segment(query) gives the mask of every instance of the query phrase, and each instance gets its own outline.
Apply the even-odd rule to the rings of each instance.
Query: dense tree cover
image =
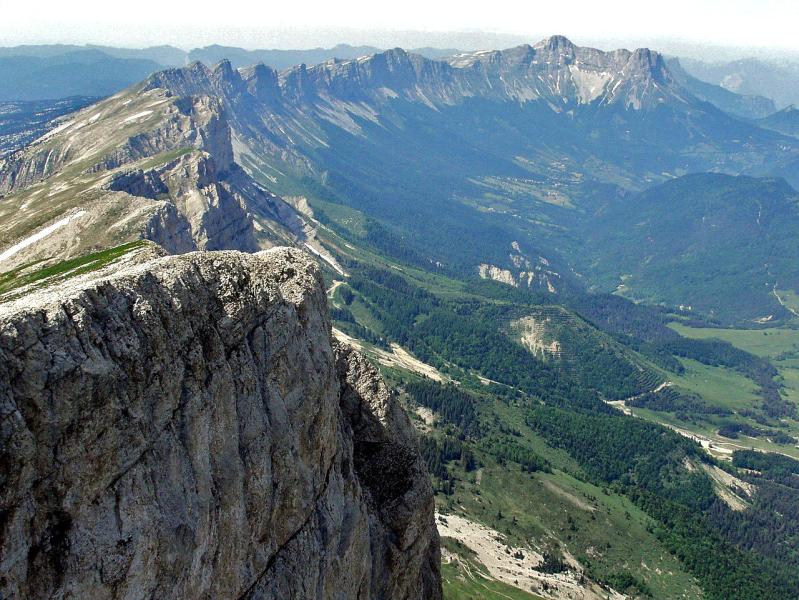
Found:
[[[467,445],[457,437],[446,435],[440,436],[420,436],[420,452],[429,472],[433,477],[438,490],[448,495],[453,494],[454,484],[452,476],[447,468],[447,464],[453,461],[459,461],[464,470],[471,471],[477,468],[478,464],[474,455]]]
[[[784,455],[773,453],[768,453],[752,450],[736,450],[733,454],[733,465],[737,467],[758,472],[760,477],[799,489],[799,461]]]
[[[544,436],[551,445],[567,450],[596,481],[614,485],[660,523],[654,533],[674,553],[699,580],[707,597],[720,600],[737,599],[781,599],[799,597],[799,579],[796,567],[776,560],[750,538],[757,536],[748,530],[762,523],[728,518],[731,512],[716,498],[711,481],[700,471],[687,469],[684,465],[687,458],[697,461],[703,460],[703,455],[696,444],[658,425],[619,416],[582,414],[549,407],[538,407],[531,410],[527,420],[529,425]],[[780,539],[788,546],[794,537],[784,535]],[[739,530],[746,535],[735,535]]]
[[[354,299],[354,295],[350,287],[345,285],[339,289],[339,294],[342,299],[347,306],[351,305]]]
[[[512,439],[518,432],[510,430],[497,423],[480,423],[479,415],[475,407],[479,401],[475,395],[464,391],[452,384],[444,385],[430,381],[420,381],[407,384],[404,389],[415,402],[434,411],[448,423],[457,427],[465,439],[459,441],[464,442],[468,440],[475,441],[480,451],[492,456],[500,463],[511,462],[519,464],[522,470],[531,473],[537,471],[550,472],[551,468],[547,461],[530,448]],[[451,446],[448,453],[443,447],[439,453],[439,460],[431,462],[437,477],[441,478],[442,466],[448,461],[460,459],[462,467],[467,471],[471,471],[476,463],[467,443],[462,443],[463,452],[457,456],[457,449]],[[434,452],[429,449],[431,457]]]
[[[340,308],[332,307],[329,309],[330,315],[332,320],[351,323],[357,323],[353,315],[350,310],[345,308]]]
[[[738,450],[733,453],[733,466],[747,470],[740,476],[755,486],[750,496],[750,505],[746,511],[731,511],[725,506],[717,506],[711,514],[715,526],[738,545],[793,566],[799,574],[799,485],[799,461],[784,455],[750,450]],[[739,490],[739,495],[747,498],[747,490]]]
[[[347,333],[359,339],[385,349],[389,347],[387,342],[384,337],[380,336],[358,323],[350,310],[345,308],[330,307],[330,311],[331,319],[337,323]]]
[[[659,523],[654,531],[659,540],[697,577],[706,597],[710,600],[786,600],[799,597],[799,583],[795,567],[777,562],[751,551],[742,550],[722,538],[705,513],[698,513],[693,509],[653,494],[646,493],[639,489],[627,490],[628,496]]]
[[[779,444],[794,444],[798,441],[791,436],[777,430],[766,428],[757,427],[749,424],[736,421],[724,424],[718,431],[719,435],[732,439],[737,439],[739,434],[751,437],[767,437],[773,442]]]
[[[431,268],[430,261],[425,259],[423,255],[409,244],[406,240],[399,235],[393,232],[374,219],[369,218],[365,220],[364,226],[366,230],[366,234],[363,239],[368,245],[380,253],[392,256],[405,263],[418,266],[425,268]]]
[[[590,385],[590,374],[612,373],[618,389],[623,391],[624,369],[606,365],[601,355],[604,349],[613,357],[613,343],[605,342],[591,347],[601,358],[585,355],[582,379],[556,361],[541,361],[509,337],[506,324],[536,307],[497,295],[497,302],[443,299],[411,284],[399,274],[379,269],[353,268],[349,284],[381,324],[384,334],[411,350],[419,358],[445,370],[455,365],[466,372],[474,370],[519,392],[513,399],[529,409],[527,424],[546,439],[551,446],[567,451],[595,484],[612,486],[626,495],[656,520],[655,535],[696,575],[708,599],[799,598],[799,583],[792,553],[784,549],[796,543],[792,519],[780,520],[778,512],[790,510],[791,497],[780,491],[785,485],[764,491],[759,481],[750,511],[736,516],[719,500],[705,471],[685,467],[708,459],[697,444],[662,426],[623,416],[608,407]],[[552,468],[519,438],[518,432],[507,431],[477,409],[486,398],[453,385],[419,382],[405,386],[414,401],[435,411],[447,425],[422,442],[423,454],[439,490],[450,495],[454,490],[453,462],[464,472],[477,467],[480,457],[492,456],[500,463],[516,464],[526,472]],[[769,363],[724,344],[682,344],[680,336],[664,325],[666,318],[662,313],[632,310],[625,301],[610,300],[600,304],[606,310],[605,323],[614,340],[674,359],[672,353],[736,370],[765,384],[773,372]],[[725,412],[703,406],[698,397],[666,388],[656,393],[638,395],[631,403],[684,415]],[[648,322],[647,339],[634,338],[620,326],[611,325],[627,310]],[[646,591],[620,571],[617,584],[644,595]],[[567,332],[564,343],[588,344],[576,334],[572,341]],[[782,549],[778,551],[764,547],[770,537]],[[775,526],[760,532],[768,522]]]
[[[710,518],[716,529],[721,532],[725,539],[732,541],[738,547],[755,551],[759,554],[792,566],[795,572],[799,572],[799,489],[771,481],[762,479],[757,482],[757,486],[750,501],[750,507],[743,511],[734,511],[722,503],[717,503],[710,511]],[[741,490],[740,495],[747,497]]]
[[[638,298],[672,306],[690,306],[694,311],[714,317],[727,324],[742,323],[769,316],[776,320],[792,317],[771,292],[778,282],[785,290],[799,286],[799,269],[794,258],[799,254],[797,193],[784,179],[736,177],[714,173],[696,173],[670,180],[641,192],[608,202],[584,227],[587,273],[613,280],[625,274],[628,293]]]
[[[607,412],[611,410],[600,399],[597,394],[553,367],[540,360],[498,330],[494,324],[472,316],[468,307],[462,304],[445,303],[428,292],[412,285],[399,275],[378,269],[366,269],[352,274],[348,284],[360,293],[379,318],[386,332],[422,360],[440,368],[447,368],[447,363],[453,363],[467,370],[476,370],[488,378],[513,387],[554,405],[581,407],[592,411]]]
[[[696,509],[706,509],[716,500],[711,482],[704,475],[686,470],[682,465],[687,457],[701,460],[702,454],[697,444],[662,426],[637,419],[632,419],[619,415],[602,415],[580,414],[550,407],[538,407],[531,410],[527,418],[528,425],[540,433],[554,446],[567,450],[596,481],[641,487],[649,492],[656,493]]]
[[[405,386],[405,391],[420,405],[428,408],[438,414],[448,422],[457,426],[465,433],[472,436],[479,435],[480,425],[475,405],[477,401],[473,394],[468,393],[453,384],[443,385],[428,381],[411,382]]]
[[[639,352],[660,366],[676,373],[682,373],[684,369],[681,363],[672,354],[662,347],[663,343],[680,337],[675,331],[667,326],[673,318],[662,308],[636,303],[620,296],[607,294],[577,294],[564,299],[567,305],[596,327],[608,333],[627,346]]]
[[[663,309],[633,302],[620,296],[609,294],[579,294],[566,299],[566,304],[598,327],[615,335],[641,341],[656,342],[679,338],[679,334],[667,326],[672,319]]]
[[[774,379],[779,375],[777,369],[766,359],[737,348],[728,342],[716,339],[691,339],[682,337],[666,325],[673,319],[664,309],[635,303],[615,295],[598,295],[583,294],[570,297],[567,302],[573,309],[600,328],[614,335],[621,341],[643,354],[661,366],[680,374],[685,370],[675,357],[689,358],[711,366],[721,366],[733,369],[757,383],[763,400],[763,410],[769,416],[775,418],[796,415],[796,408],[790,403],[785,401],[780,394],[781,384]],[[654,405],[668,403],[671,407],[664,410],[677,413],[676,398],[650,397],[642,401],[648,401],[654,410],[661,410]],[[709,326],[707,321],[695,321],[696,326]],[[685,406],[684,415],[696,407]]]
[[[519,288],[489,279],[476,278],[467,280],[464,289],[465,293],[487,299],[513,304],[518,306],[533,305],[549,305],[563,300],[562,296],[554,296],[550,293],[533,289]]]
[[[680,374],[685,370],[675,357],[692,359],[707,365],[730,368],[753,380],[760,388],[759,392],[763,399],[763,409],[768,416],[775,418],[796,415],[796,408],[790,403],[785,401],[780,394],[781,385],[777,379],[778,371],[768,360],[740,349],[725,341],[717,339],[694,339],[684,338],[666,325],[673,319],[664,309],[633,303],[621,297],[610,295],[574,295],[568,299],[569,305],[580,314],[600,328],[612,334],[623,343],[640,352],[658,364]],[[645,401],[655,410],[658,404],[670,407],[663,409],[672,412],[677,412],[677,397],[647,397],[638,402],[641,407]],[[686,405],[684,413],[695,408]],[[707,326],[705,321],[696,324]],[[678,403],[685,404],[684,399]]]
[[[643,393],[657,383],[657,376],[638,361],[634,362],[622,350],[601,337],[597,332],[579,324],[569,323],[556,328],[556,337],[563,351],[561,361],[580,384],[589,389],[595,389],[605,398],[611,400],[626,399]]]
[[[500,463],[511,462],[519,464],[523,471],[530,473],[538,471],[551,472],[551,466],[546,460],[533,450],[507,437],[502,437],[494,435],[481,440],[480,448],[495,457]]]
[[[490,325],[459,315],[447,310],[438,310],[432,312],[416,326],[414,332],[424,343],[412,346],[415,352],[425,361],[447,360],[478,371],[488,378],[510,385],[554,405],[580,407],[596,411],[609,411],[595,392],[582,386],[572,378],[565,377],[555,368],[538,359],[520,345],[514,342]]]
[[[629,570],[625,569],[613,572],[605,577],[601,578],[602,583],[620,592],[637,597],[651,597],[652,593],[646,583],[632,574]]]
[[[543,325],[547,339],[557,340],[560,352],[548,362],[566,373],[582,387],[599,392],[603,398],[612,400],[625,399],[644,392],[657,383],[658,377],[653,371],[611,335],[604,333],[575,313],[558,305],[537,305],[521,306],[513,304],[503,304],[470,302],[460,304],[459,312],[473,317],[483,323],[490,323],[498,330],[509,330],[508,335],[521,336],[518,325],[508,325],[522,319],[532,319]]]

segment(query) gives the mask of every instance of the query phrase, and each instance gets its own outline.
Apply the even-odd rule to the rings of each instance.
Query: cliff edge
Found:
[[[318,267],[301,251],[279,248],[252,255],[229,251],[159,257],[140,264],[82,275],[0,305],[0,598],[168,598],[393,599],[440,598],[439,550],[432,491],[408,420],[371,365],[355,352],[332,343],[324,289]]]

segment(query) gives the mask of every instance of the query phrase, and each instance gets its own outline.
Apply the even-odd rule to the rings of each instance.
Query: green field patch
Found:
[[[724,340],[741,349],[761,357],[776,358],[787,352],[799,352],[799,330],[786,328],[750,329],[695,328],[672,322],[669,326],[684,337],[695,339],[710,339],[714,338]]]
[[[757,388],[754,382],[733,370],[722,367],[706,365],[694,360],[681,358],[680,360],[686,371],[680,375],[671,374],[671,379],[677,386],[698,394],[710,405],[717,406],[735,411],[757,408],[762,402],[757,393]]]
[[[138,164],[137,166],[145,171],[151,169],[164,165],[178,159],[195,151],[195,148],[191,147],[186,147],[160,153],[146,159]]]

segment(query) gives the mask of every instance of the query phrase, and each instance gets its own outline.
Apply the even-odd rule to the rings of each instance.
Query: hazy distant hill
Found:
[[[597,273],[610,276],[620,283],[619,291],[637,300],[665,303],[669,306],[689,306],[696,311],[730,320],[786,316],[773,289],[796,289],[799,285],[799,267],[795,259],[799,254],[799,194],[783,180],[742,177],[704,173],[685,176],[608,204],[584,223],[588,259]]]
[[[150,60],[164,66],[180,66],[186,63],[186,52],[178,48],[166,45],[143,48],[123,48],[107,46],[91,45],[46,44],[44,45],[23,45],[11,47],[0,47],[0,57],[23,56],[42,58],[49,58],[89,50],[96,50],[115,58],[128,59]]]
[[[115,93],[141,80],[150,74],[165,67],[179,67],[196,60],[212,65],[227,59],[236,67],[249,66],[261,62],[279,71],[300,64],[317,64],[334,58],[349,59],[377,53],[381,49],[365,46],[358,47],[341,44],[331,48],[319,48],[304,50],[253,50],[215,45],[186,51],[170,46],[163,46],[135,49],[87,45],[28,45],[12,47],[0,47],[0,100],[21,101],[53,100],[76,96],[100,97]],[[430,58],[437,58],[452,55],[457,50],[428,48],[415,51]]]
[[[311,65],[321,63],[334,58],[341,59],[352,59],[381,52],[380,48],[368,46],[352,46],[345,44],[340,44],[332,48],[318,48],[303,50],[285,50],[275,49],[247,50],[240,48],[215,45],[193,49],[188,54],[188,59],[192,61],[199,60],[211,66],[223,60],[229,60],[233,67],[237,68],[262,63],[279,71],[300,64],[306,64]],[[431,58],[436,58],[454,55],[458,50],[447,49],[423,48],[409,51]]]
[[[736,93],[746,95],[760,95],[773,99],[779,108],[792,104],[799,104],[799,64],[787,62],[780,63],[751,58],[719,63],[707,63],[693,59],[681,59],[682,65],[688,73],[701,80],[718,85]]]
[[[62,116],[80,109],[96,101],[96,98],[80,96],[56,100],[22,101],[0,101],[0,156],[23,147],[54,127],[54,121]]]
[[[92,96],[99,97],[112,94],[146,77],[164,66],[152,60],[137,58],[115,58],[99,50],[90,49],[42,56],[9,55],[0,57],[0,100],[20,100],[24,101],[57,99],[75,96]]]
[[[788,135],[799,137],[799,110],[794,105],[790,105],[782,110],[757,121],[758,126],[769,129]]]
[[[690,75],[682,66],[679,59],[673,58],[668,61],[669,68],[679,82],[699,98],[711,103],[730,114],[744,118],[753,119],[765,117],[777,111],[773,100],[763,96],[738,94],[718,85],[708,83]]]

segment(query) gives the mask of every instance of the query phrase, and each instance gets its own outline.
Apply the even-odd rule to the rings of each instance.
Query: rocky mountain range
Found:
[[[178,99],[158,90],[142,94],[137,91],[101,102],[79,113],[28,148],[6,159],[1,187],[8,198],[1,204],[6,224],[5,239],[32,230],[56,214],[60,215],[58,231],[53,231],[45,243],[62,256],[77,256],[92,248],[106,247],[141,237],[155,241],[171,252],[225,248],[252,251],[302,236],[302,223],[292,208],[257,184],[234,162],[231,132],[218,98],[207,96]],[[5,265],[23,264],[41,250],[35,241],[4,252]],[[266,225],[260,227],[254,215],[259,215]]]
[[[647,49],[608,52],[578,47],[562,36],[555,36],[533,46],[526,45],[503,51],[483,51],[456,55],[447,61],[436,61],[398,48],[369,56],[346,60],[335,59],[312,66],[299,65],[280,72],[263,65],[238,71],[233,69],[229,61],[222,61],[210,71],[198,62],[184,69],[162,71],[150,78],[147,87],[162,87],[182,96],[212,91],[231,99],[247,93],[262,101],[281,103],[367,100],[376,103],[396,98],[438,106],[459,104],[470,98],[520,102],[543,101],[557,108],[570,103],[603,106],[617,104],[636,110],[650,109],[667,102],[689,103],[689,98],[675,83],[662,56]]]
[[[141,83],[71,116],[30,146],[0,159],[0,221],[5,225],[0,240],[5,269],[35,260],[67,257],[145,237],[172,251],[231,248],[250,251],[286,243],[309,247],[337,271],[345,239],[421,266],[460,275],[520,271],[519,264],[538,264],[533,287],[551,291],[596,284],[573,257],[575,248],[569,232],[593,205],[689,172],[710,171],[759,176],[782,176],[796,184],[799,146],[796,139],[729,116],[683,86],[659,53],[646,49],[606,52],[577,46],[559,35],[539,43],[501,51],[462,53],[447,60],[434,60],[396,49],[360,58],[297,66],[279,72],[262,64],[236,69],[226,60],[211,68],[201,62],[157,72]],[[527,239],[524,257],[506,251],[519,239]],[[310,212],[297,212],[294,197],[310,199]],[[326,230],[327,246],[318,237]]]

